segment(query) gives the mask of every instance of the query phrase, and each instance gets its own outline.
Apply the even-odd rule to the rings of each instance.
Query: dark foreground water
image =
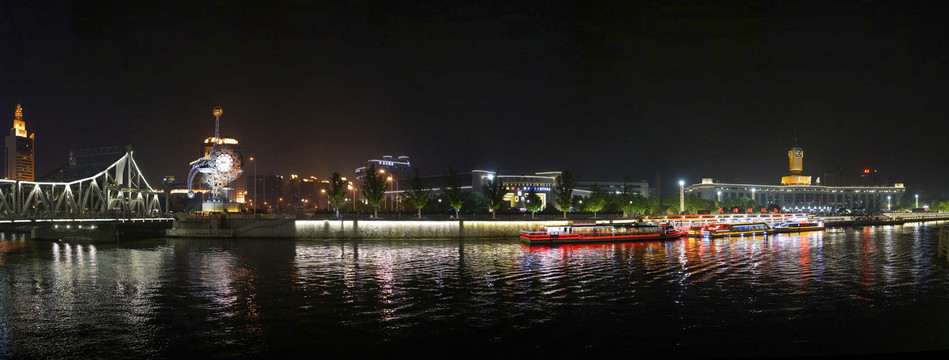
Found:
[[[446,358],[474,355],[553,356],[622,354],[622,358],[667,357],[796,356],[934,351],[949,349],[949,281],[945,259],[935,259],[937,223],[831,229],[823,232],[727,240],[695,240],[579,246],[525,247],[515,239],[482,241],[343,241],[161,239],[93,245],[31,241],[9,233],[0,240],[0,358],[198,358],[202,357],[401,358],[405,355]]]

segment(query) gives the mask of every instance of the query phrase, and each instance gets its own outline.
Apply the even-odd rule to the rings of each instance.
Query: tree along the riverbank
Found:
[[[569,170],[564,170],[561,174],[556,177],[554,181],[554,194],[557,198],[556,202],[562,213],[565,220],[566,219],[566,215],[569,211],[571,206],[573,190],[576,188],[577,183],[571,171]]]
[[[378,218],[378,208],[381,204],[385,196],[385,192],[388,187],[388,183],[386,182],[385,175],[376,171],[374,164],[371,164],[364,175],[364,176],[361,188],[363,194],[367,201],[374,208],[374,216]]]
[[[499,178],[495,177],[484,182],[482,189],[486,204],[489,210],[492,215],[492,219],[496,218],[496,212],[503,202],[503,198],[507,192],[503,187],[503,183]]]
[[[535,190],[531,189],[525,198],[524,206],[527,211],[531,213],[531,218],[533,219],[536,212],[541,210],[543,206],[543,201],[538,195]]]
[[[584,204],[583,209],[586,211],[592,212],[594,219],[597,215],[597,211],[598,212],[603,209],[603,208],[606,203],[602,189],[599,186],[595,181],[590,188],[590,196],[585,200],[587,200]]]
[[[414,176],[409,179],[409,189],[406,193],[406,197],[418,211],[418,216],[421,220],[422,214],[422,209],[427,205],[431,198],[431,191],[427,187],[423,179],[419,175],[419,170],[414,167]]]
[[[451,207],[455,210],[456,218],[457,218],[463,205],[462,194],[458,179],[457,174],[453,168],[449,167],[449,168],[445,175],[445,179],[446,187],[443,191],[447,198]]]
[[[343,202],[344,197],[347,189],[346,184],[338,172],[334,172],[331,176],[329,183],[325,188],[329,205],[333,207],[337,218],[340,218],[340,206]]]

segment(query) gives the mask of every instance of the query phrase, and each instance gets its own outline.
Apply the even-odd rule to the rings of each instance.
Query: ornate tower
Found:
[[[781,185],[811,185],[811,176],[802,176],[801,174],[803,170],[803,157],[804,153],[802,147],[796,144],[796,138],[795,140],[795,145],[791,147],[788,153],[789,161],[789,170],[791,175],[782,177]]]
[[[793,146],[788,153],[789,159],[789,169],[792,175],[800,175],[803,169],[803,152],[802,148],[798,146]]]
[[[35,133],[28,136],[25,124],[22,118],[23,114],[21,105],[17,104],[13,126],[10,131],[9,135],[5,138],[5,153],[6,165],[5,178],[14,180],[29,181],[35,181],[34,166],[34,139]]]

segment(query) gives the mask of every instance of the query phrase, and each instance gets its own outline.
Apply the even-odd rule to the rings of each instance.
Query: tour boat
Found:
[[[764,235],[771,232],[771,228],[767,223],[761,222],[744,222],[740,223],[718,223],[701,226],[693,226],[687,231],[686,236],[693,237],[710,237],[714,238],[718,237],[752,235]]]
[[[810,222],[806,220],[802,220],[800,221],[794,221],[778,223],[774,224],[772,231],[776,233],[804,232],[805,231],[823,231],[825,227],[823,222]]]
[[[676,229],[670,224],[628,224],[601,224],[599,225],[573,225],[546,227],[532,230],[520,230],[521,241],[531,244],[562,244],[630,241],[647,241],[676,239],[682,236],[683,232]]]

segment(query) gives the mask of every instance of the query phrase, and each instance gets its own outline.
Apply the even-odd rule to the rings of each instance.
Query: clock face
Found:
[[[215,166],[218,171],[225,172],[230,171],[233,165],[233,161],[232,157],[228,154],[222,152],[215,160]]]
[[[802,152],[799,148],[797,151],[796,149],[796,155],[797,157],[801,157],[802,156]]]

